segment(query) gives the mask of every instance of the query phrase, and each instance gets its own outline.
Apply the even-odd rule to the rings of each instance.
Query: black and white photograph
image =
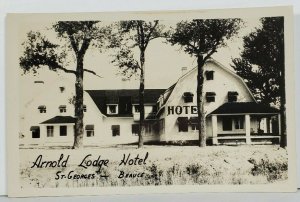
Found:
[[[290,7],[232,9],[196,11],[58,14],[10,14],[7,19],[8,35],[8,66],[10,77],[7,91],[12,93],[9,109],[13,112],[8,121],[8,149],[11,169],[8,178],[8,192],[10,196],[85,195],[90,194],[129,193],[223,191],[256,191],[287,192],[296,191],[294,108],[289,91],[293,89],[293,58],[292,11]]]

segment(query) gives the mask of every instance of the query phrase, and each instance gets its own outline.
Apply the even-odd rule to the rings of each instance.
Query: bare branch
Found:
[[[54,67],[56,68],[54,69],[59,69],[67,73],[71,73],[76,74],[76,71],[67,69],[56,63],[51,64],[53,68]]]
[[[100,78],[104,78],[103,77],[97,74],[95,74],[97,73],[91,70],[85,69],[83,69],[83,70],[96,76]]]

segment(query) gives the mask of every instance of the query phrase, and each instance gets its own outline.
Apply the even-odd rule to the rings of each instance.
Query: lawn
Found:
[[[129,145],[106,148],[86,148],[79,150],[74,150],[58,148],[20,149],[20,169],[21,185],[24,187],[44,187],[48,188],[59,187],[86,187],[119,186],[160,185],[209,184],[264,184],[287,180],[287,170],[288,168],[287,151],[276,145],[254,145],[232,146],[209,146],[205,148],[201,148],[194,146],[158,146],[148,145],[141,149],[136,149],[136,146],[127,146]],[[58,160],[62,153],[65,159],[70,154],[66,167],[42,168],[30,168],[39,155],[43,155],[43,160]],[[126,165],[123,164],[119,165],[124,157],[126,161],[129,154],[130,154]],[[98,158],[97,166],[88,165]],[[109,160],[106,165],[102,164],[105,160]],[[78,165],[82,163],[86,167],[78,166]]]

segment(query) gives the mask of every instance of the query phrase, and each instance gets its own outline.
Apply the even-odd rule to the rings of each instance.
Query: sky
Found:
[[[181,68],[186,66],[189,70],[196,66],[196,59],[187,54],[177,46],[172,46],[166,43],[164,39],[155,39],[148,44],[145,57],[146,61],[145,66],[146,64],[145,76],[146,88],[165,89],[175,83],[182,74]],[[122,76],[118,74],[119,69],[110,62],[114,59],[110,56],[113,52],[108,51],[100,53],[99,50],[92,47],[87,52],[85,56],[84,67],[92,70],[103,77],[100,78],[88,73],[85,73],[84,78],[84,89],[126,89],[133,88],[137,89],[139,86],[139,79],[137,76],[133,76],[127,81],[122,80]],[[240,30],[238,34],[227,42],[227,47],[221,48],[212,57],[226,67],[231,68],[230,66],[232,58],[238,58],[243,48],[243,36],[247,35],[251,32],[255,31],[255,28],[260,26],[259,18],[253,19],[244,19],[244,25]],[[46,68],[40,68],[37,75],[30,73],[23,75],[20,69],[20,81],[21,97],[25,100],[31,99],[34,94],[34,86],[33,81],[37,80],[41,80],[50,85],[58,79],[62,77],[70,82],[74,81],[74,74],[67,74],[61,71],[54,72],[49,70]],[[34,23],[24,24],[20,29],[19,34],[20,44],[26,40],[26,34],[30,31],[38,31],[45,35],[52,43],[62,43],[57,41],[56,34],[51,28],[51,24],[55,22],[36,22]],[[174,22],[162,22],[166,25],[174,25]],[[22,46],[20,46],[20,57],[22,54]]]

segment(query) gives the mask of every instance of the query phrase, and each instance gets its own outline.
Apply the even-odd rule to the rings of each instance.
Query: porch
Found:
[[[281,132],[280,123],[280,115],[276,109],[264,106],[264,108],[258,104],[254,103],[250,105],[242,104],[246,107],[251,107],[241,110],[242,109],[237,110],[236,107],[240,108],[240,103],[231,103],[229,108],[231,113],[228,113],[228,109],[224,110],[224,105],[222,109],[219,108],[210,114],[211,118],[212,126],[212,142],[214,145],[223,144],[275,144],[280,142],[280,130]],[[260,111],[255,111],[258,110],[252,107],[258,107],[259,105]]]

